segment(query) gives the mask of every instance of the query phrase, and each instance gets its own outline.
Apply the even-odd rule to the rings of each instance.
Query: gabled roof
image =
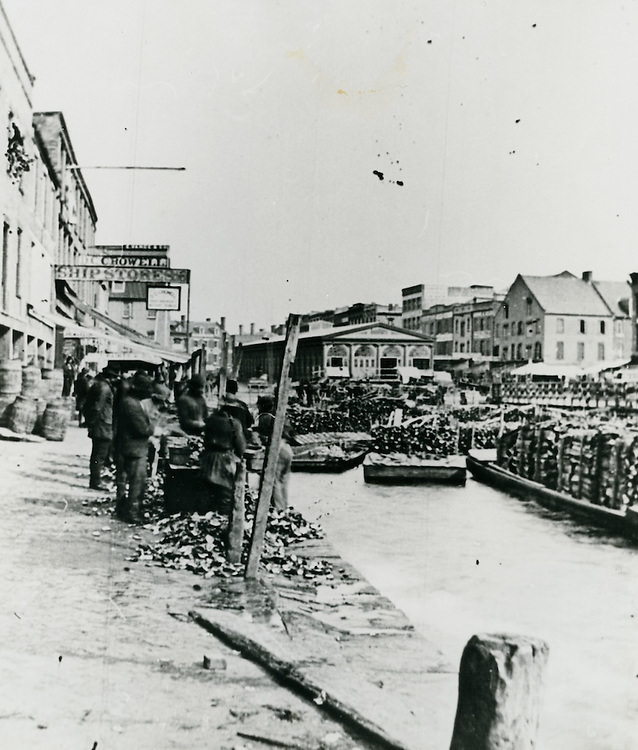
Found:
[[[546,313],[553,314],[596,316],[610,316],[610,310],[591,284],[566,271],[553,276],[537,276],[519,275],[516,279],[520,278]]]
[[[382,339],[387,341],[406,342],[412,341],[416,344],[431,344],[436,340],[432,337],[419,332],[380,322],[371,322],[367,323],[311,330],[300,334],[299,340],[316,339],[331,341],[350,338],[358,340],[365,339]],[[270,336],[243,344],[244,348],[260,344],[281,342],[285,340],[285,336]]]
[[[615,316],[629,317],[629,300],[631,293],[631,287],[627,282],[611,281],[593,281],[592,284]]]

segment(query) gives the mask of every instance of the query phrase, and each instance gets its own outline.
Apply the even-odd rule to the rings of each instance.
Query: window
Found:
[[[498,338],[500,334],[500,328],[498,324],[495,324],[494,330],[494,334],[496,338]]]
[[[344,367],[343,363],[344,361],[342,357],[330,357],[330,367]]]
[[[559,360],[563,360],[564,358],[564,342],[560,341],[556,341],[556,359]]]
[[[149,309],[148,311],[147,309],[147,318],[150,320],[155,320],[157,317],[157,310],[153,310]]]
[[[504,303],[503,306],[503,313],[505,318],[508,319],[509,317],[509,305],[506,303]]]
[[[522,345],[523,344],[519,343],[516,348],[517,355],[516,355],[518,360],[521,360],[522,358]]]
[[[598,360],[602,362],[605,358],[605,344],[603,343],[598,343],[597,348]]]
[[[624,335],[623,322],[622,320],[616,320],[615,323],[614,327],[615,331],[615,335],[619,337],[623,337]]]
[[[111,292],[115,294],[123,294],[125,290],[125,281],[112,281],[111,284]]]
[[[534,346],[534,360],[539,361],[543,360],[542,359],[542,347],[540,342],[536,342]]]
[[[577,360],[582,362],[585,358],[585,346],[584,342],[578,342],[577,345]]]
[[[519,335],[519,336],[523,334],[523,325],[522,321],[518,321],[517,326],[517,335]]]
[[[585,334],[586,332],[586,322],[584,319],[580,319],[579,324],[579,329],[581,334]]]
[[[564,319],[562,318],[556,318],[556,333],[560,334],[564,333]]]
[[[460,334],[462,337],[465,336],[465,332],[466,324],[464,320],[460,322]]]
[[[464,343],[461,343],[460,346],[460,352],[463,353],[464,353],[465,347]]]
[[[532,298],[527,296],[526,301],[526,316],[529,317],[532,315]]]
[[[602,320],[600,322],[600,332],[601,334],[605,334],[606,326],[605,327],[605,322],[606,321]]]
[[[507,361],[509,352],[509,347],[507,346],[503,346],[502,351],[502,359]]]
[[[504,323],[503,326],[503,336],[504,338],[508,337],[509,333],[509,325],[508,323]]]
[[[155,334],[154,328],[149,330],[147,330],[147,336],[150,338],[154,338]]]
[[[132,304],[130,301],[126,301],[123,305],[123,309],[122,316],[123,318],[128,319],[132,317]]]

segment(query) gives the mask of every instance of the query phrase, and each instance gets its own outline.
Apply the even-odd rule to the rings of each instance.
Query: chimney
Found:
[[[250,335],[254,335],[255,333],[255,323],[251,323],[250,326]]]
[[[239,336],[242,336],[243,334],[243,325],[241,324],[239,324],[238,328],[239,332]]]
[[[582,274],[582,280],[588,283],[592,283],[593,272],[591,271],[584,271]]]
[[[221,316],[220,319],[220,328],[223,330],[225,330],[226,318],[225,316]]]
[[[209,317],[208,316],[205,320],[205,322],[209,323],[211,322],[211,318]]]

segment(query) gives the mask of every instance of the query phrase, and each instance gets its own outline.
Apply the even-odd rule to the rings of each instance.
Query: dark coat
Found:
[[[88,429],[88,434],[91,439],[112,440],[113,436],[113,391],[109,383],[105,378],[98,376],[89,389],[83,411]]]
[[[210,451],[233,451],[237,456],[241,457],[244,453],[246,449],[246,442],[241,425],[238,421],[226,412],[219,409],[210,414],[206,420],[204,430],[204,449]]]
[[[203,396],[188,392],[178,398],[176,405],[179,423],[182,430],[189,434],[197,434],[201,432],[201,426],[197,426],[206,419],[208,412],[207,404]]]
[[[140,400],[133,395],[127,394],[122,396],[118,406],[117,419],[117,429],[115,437],[115,443],[116,451],[123,456],[131,458],[140,458],[146,456],[148,452],[148,439],[153,433],[153,426],[142,406]]]

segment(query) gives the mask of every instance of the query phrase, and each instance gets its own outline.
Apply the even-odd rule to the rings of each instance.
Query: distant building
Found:
[[[472,285],[467,287],[418,284],[402,288],[401,326],[410,330],[422,330],[422,315],[426,310],[443,305],[457,304],[480,298],[491,299],[494,295],[494,290],[492,286],[478,285]]]
[[[583,366],[629,358],[631,354],[631,318],[629,313],[630,285],[622,282],[598,282],[593,280],[590,272],[585,272],[580,279],[569,272],[565,271],[553,276],[524,276],[519,274],[505,296],[496,316],[495,345],[501,360],[520,362],[539,361],[550,363],[578,364]]]
[[[147,302],[149,283],[137,281],[109,281],[108,310],[109,317],[116,322],[136,331],[147,338],[166,349],[171,349],[170,311],[149,309]],[[104,258],[113,263],[121,257],[122,263],[138,261],[146,267],[170,267],[170,245],[101,245],[95,247],[92,254]]]
[[[179,320],[170,322],[171,350],[181,353],[192,352],[206,346],[206,353],[207,368],[215,370],[222,366],[222,352],[226,342],[225,320],[223,316],[218,323],[207,317],[204,321],[190,321],[187,329],[185,316],[182,315]]]
[[[348,306],[321,311],[315,311],[302,315],[300,328],[301,332],[318,329],[353,325],[372,322],[382,322],[391,325],[401,325],[401,309],[399,305],[393,304],[363,303],[359,302]]]
[[[433,341],[431,337],[384,323],[372,322],[358,325],[343,326],[300,333],[295,360],[291,372],[293,378],[305,380],[330,375],[359,379],[368,378],[395,378],[402,366],[428,372],[433,369]],[[277,336],[269,339],[246,343],[234,353],[239,366],[239,376],[243,381],[266,374],[272,383],[277,377],[285,342],[285,336]]]

